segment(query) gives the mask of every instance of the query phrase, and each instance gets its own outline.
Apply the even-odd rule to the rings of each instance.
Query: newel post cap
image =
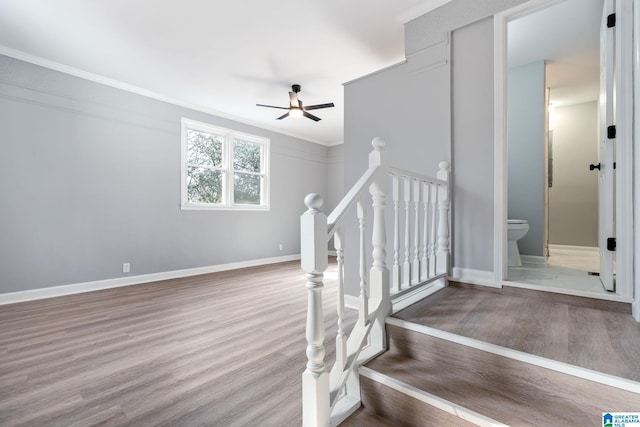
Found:
[[[308,209],[315,211],[318,211],[321,206],[322,206],[324,202],[320,194],[314,193],[310,193],[305,197],[304,202]]]
[[[309,209],[301,215],[301,265],[303,270],[307,273],[317,274],[325,271],[328,265],[328,257],[327,232],[328,234],[327,216],[318,209],[323,205],[323,198],[316,193],[312,193],[305,196],[304,203]]]
[[[371,143],[374,149],[369,155],[369,167],[376,166],[380,166],[386,164],[386,142],[383,138],[379,137],[375,137]]]

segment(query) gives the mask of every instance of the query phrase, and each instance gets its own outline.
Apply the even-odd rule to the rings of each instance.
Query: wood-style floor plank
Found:
[[[529,426],[533,427],[551,425],[574,426],[600,426],[602,412],[610,411],[629,412],[637,411],[640,404],[640,395],[483,351],[395,326],[387,325],[390,351],[368,363],[367,367],[414,387],[511,426]],[[388,390],[375,395],[379,402],[375,410],[398,414],[397,405],[407,405],[405,412],[422,408],[424,412],[431,412],[431,407],[415,405],[410,407],[406,396],[396,401],[377,396],[388,395]],[[450,422],[425,425],[457,425]]]
[[[0,306],[0,426],[82,426],[103,425],[242,426],[253,425],[276,426],[297,426],[301,424],[301,376],[306,364],[305,328],[307,303],[306,282],[298,261],[236,270],[36,301]],[[334,359],[334,339],[337,319],[335,285],[328,274],[324,293],[327,363]],[[355,321],[355,312],[347,311],[347,323],[350,328]],[[328,272],[336,270],[331,263]]]
[[[397,313],[395,317],[490,343],[640,382],[640,323],[636,322],[623,304],[542,292],[518,292],[511,290],[502,291],[484,287],[449,286],[428,298]]]

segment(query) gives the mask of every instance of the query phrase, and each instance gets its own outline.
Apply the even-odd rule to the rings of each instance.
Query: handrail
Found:
[[[334,209],[328,217],[327,219],[328,227],[328,240],[330,240],[336,229],[343,220],[345,215],[349,210],[358,200],[364,192],[368,190],[369,185],[373,182],[380,167],[376,165],[375,167],[369,168],[359,179]]]
[[[406,176],[421,180],[430,182],[435,184],[439,184],[445,186],[449,185],[447,181],[433,177],[428,176],[405,170],[393,167],[389,167],[388,170],[389,174],[394,174],[400,176]]]
[[[308,361],[302,377],[303,393],[303,426],[308,427],[325,427],[338,424],[360,406],[359,366],[367,360],[386,350],[385,319],[395,309],[415,299],[415,293],[431,283],[442,281],[444,287],[449,267],[449,162],[440,162],[437,178],[430,177],[388,166],[385,151],[386,144],[380,137],[372,141],[373,149],[369,155],[369,167],[342,199],[328,217],[321,211],[322,199],[319,194],[310,194],[304,199],[308,209],[301,217],[301,265],[306,275],[308,295],[308,311],[306,332]],[[348,335],[344,330],[344,231],[346,214],[356,208],[359,257],[351,262],[358,267],[360,293],[358,297],[358,321]],[[325,367],[324,324],[322,297],[324,271],[328,265],[328,242],[333,236],[338,268],[338,326],[335,362],[328,373]],[[394,222],[392,247],[387,247],[385,211],[388,183],[392,183],[391,202]],[[372,212],[371,239],[365,238],[368,212]],[[386,264],[387,252],[392,252],[394,261],[392,275]],[[368,273],[365,252],[367,245],[372,248]],[[370,194],[370,211],[364,207],[366,192]],[[391,291],[399,298],[393,302]]]

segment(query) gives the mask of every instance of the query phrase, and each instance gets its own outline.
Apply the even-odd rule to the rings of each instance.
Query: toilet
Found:
[[[508,219],[507,233],[508,243],[508,267],[520,267],[522,264],[517,241],[525,236],[529,229],[529,225],[527,220]]]

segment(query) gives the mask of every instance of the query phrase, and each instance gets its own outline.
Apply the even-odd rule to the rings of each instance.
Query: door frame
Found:
[[[531,0],[494,15],[494,255],[494,278],[496,285],[502,286],[507,276],[507,122],[506,118],[507,98],[507,26],[508,22],[565,1],[566,0]],[[616,293],[611,295],[603,294],[604,298],[633,302],[633,199],[632,195],[633,165],[631,140],[633,133],[633,112],[632,83],[633,55],[616,55],[617,82],[620,95],[617,100],[617,118],[624,126],[617,125],[617,202],[617,287]],[[616,36],[616,48],[632,52],[632,28],[633,16],[630,2],[622,1],[618,16]],[[640,300],[640,284],[638,284],[638,295]]]

